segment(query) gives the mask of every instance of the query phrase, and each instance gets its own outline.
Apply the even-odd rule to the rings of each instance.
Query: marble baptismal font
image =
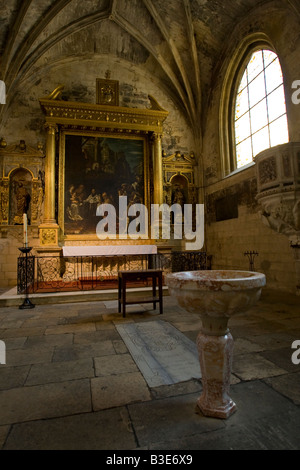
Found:
[[[229,396],[234,340],[228,328],[228,322],[231,316],[239,313],[243,313],[256,304],[260,297],[262,288],[266,283],[265,275],[260,273],[243,271],[215,270],[173,273],[167,274],[165,280],[170,292],[177,300],[178,304],[187,311],[201,316],[202,328],[197,337],[197,347],[199,355],[203,390],[197,402],[198,407],[204,415],[219,418],[228,418],[236,409],[236,405]]]

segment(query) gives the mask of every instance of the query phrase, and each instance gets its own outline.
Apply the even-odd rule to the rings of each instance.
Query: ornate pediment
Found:
[[[166,164],[176,165],[180,164],[180,165],[184,164],[186,166],[196,165],[197,164],[194,153],[192,152],[188,155],[181,154],[179,151],[169,156],[164,156],[163,154],[163,163]]]
[[[37,148],[35,148],[26,144],[25,140],[21,140],[16,144],[7,145],[3,138],[0,143],[0,166],[2,169],[2,173],[3,177],[8,177],[10,173],[14,170],[18,168],[26,168],[30,170],[34,178],[38,178],[39,172],[42,167],[41,159],[43,159],[45,155],[44,153],[42,144],[38,144]]]
[[[42,144],[38,144],[37,148],[32,147],[26,144],[25,140],[20,140],[18,144],[7,145],[4,139],[1,139],[0,146],[0,156],[8,156],[12,157],[13,156],[38,157],[40,158],[44,156],[43,148]]]
[[[148,97],[152,109],[130,108],[107,104],[94,104],[65,101],[59,99],[64,86],[60,85],[48,96],[40,99],[40,104],[43,111],[46,116],[46,123],[64,126],[72,126],[73,129],[91,128],[96,131],[106,129],[126,131],[154,132],[161,133],[163,128],[163,124],[169,113],[161,108],[155,99],[151,96]]]

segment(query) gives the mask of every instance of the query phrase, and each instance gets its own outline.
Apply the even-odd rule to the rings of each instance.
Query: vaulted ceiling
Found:
[[[43,65],[60,61],[100,54],[109,54],[126,60],[137,66],[142,65],[150,77],[154,77],[184,112],[192,124],[199,121],[204,100],[208,94],[214,71],[222,54],[226,41],[233,31],[237,23],[245,18],[253,10],[271,2],[254,0],[81,0],[0,0],[0,78],[5,81],[8,95],[13,94],[15,90],[25,78],[35,73]],[[278,4],[287,3],[293,13],[299,14],[300,8],[298,0],[274,1]]]

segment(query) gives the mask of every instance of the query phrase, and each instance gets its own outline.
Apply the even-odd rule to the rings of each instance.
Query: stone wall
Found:
[[[1,227],[0,250],[0,256],[1,260],[0,267],[0,288],[6,289],[14,287],[17,285],[17,261],[20,254],[19,247],[23,247],[23,227],[20,225],[16,226]],[[28,226],[28,245],[33,247],[38,246],[39,242],[38,233],[38,227]],[[32,253],[36,253],[34,249]]]
[[[266,274],[268,287],[298,293],[294,254],[287,237],[277,233],[264,225],[260,217],[260,208],[256,202],[256,179],[254,165],[248,169],[225,176],[222,172],[221,160],[223,156],[221,146],[219,120],[223,84],[233,53],[246,36],[254,33],[265,34],[274,46],[280,60],[283,71],[287,106],[290,140],[298,142],[300,135],[300,105],[292,104],[292,83],[300,78],[299,71],[300,51],[299,18],[288,13],[284,6],[278,2],[269,2],[266,6],[256,9],[245,19],[238,23],[226,45],[222,58],[214,72],[214,84],[208,105],[203,144],[204,173],[206,198],[206,249],[213,257],[213,268],[222,268],[249,269],[248,259],[243,253],[247,251],[256,251],[260,254],[255,259],[255,269]]]
[[[236,174],[206,188],[205,209],[205,250],[212,255],[212,269],[233,269],[246,270],[250,269],[249,259],[243,253],[253,251],[259,253],[254,259],[254,269],[266,274],[268,287],[298,294],[295,255],[287,236],[275,232],[264,224],[261,217],[261,208],[258,204],[255,197],[257,193],[256,186],[255,167],[252,167]]]
[[[212,262],[212,269],[229,269],[250,270],[249,258],[244,254],[251,251],[259,253],[254,258],[254,269],[266,275],[268,288],[273,288],[296,293],[296,268],[293,250],[287,237],[272,230],[264,225],[260,216],[260,209],[255,200],[256,190],[256,180],[252,168],[231,179],[227,179],[225,184],[215,185],[209,188],[206,198],[206,232],[205,236],[207,252],[213,255]],[[218,201],[232,197],[237,207],[237,214],[226,211],[218,210]]]

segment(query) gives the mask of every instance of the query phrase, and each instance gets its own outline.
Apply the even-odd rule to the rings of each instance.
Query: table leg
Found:
[[[155,299],[156,295],[156,277],[154,274],[152,277],[152,295]],[[156,303],[154,300],[153,304],[153,308],[156,309]]]
[[[122,295],[121,293],[122,279],[120,275],[118,278],[118,311],[120,314],[121,310],[121,295]]]
[[[123,310],[123,316],[125,319],[126,313],[126,278],[124,275],[122,286],[122,294]]]
[[[161,274],[160,272],[158,281],[159,283],[159,302],[160,310],[160,314],[163,314],[163,300],[162,283],[162,272]]]

